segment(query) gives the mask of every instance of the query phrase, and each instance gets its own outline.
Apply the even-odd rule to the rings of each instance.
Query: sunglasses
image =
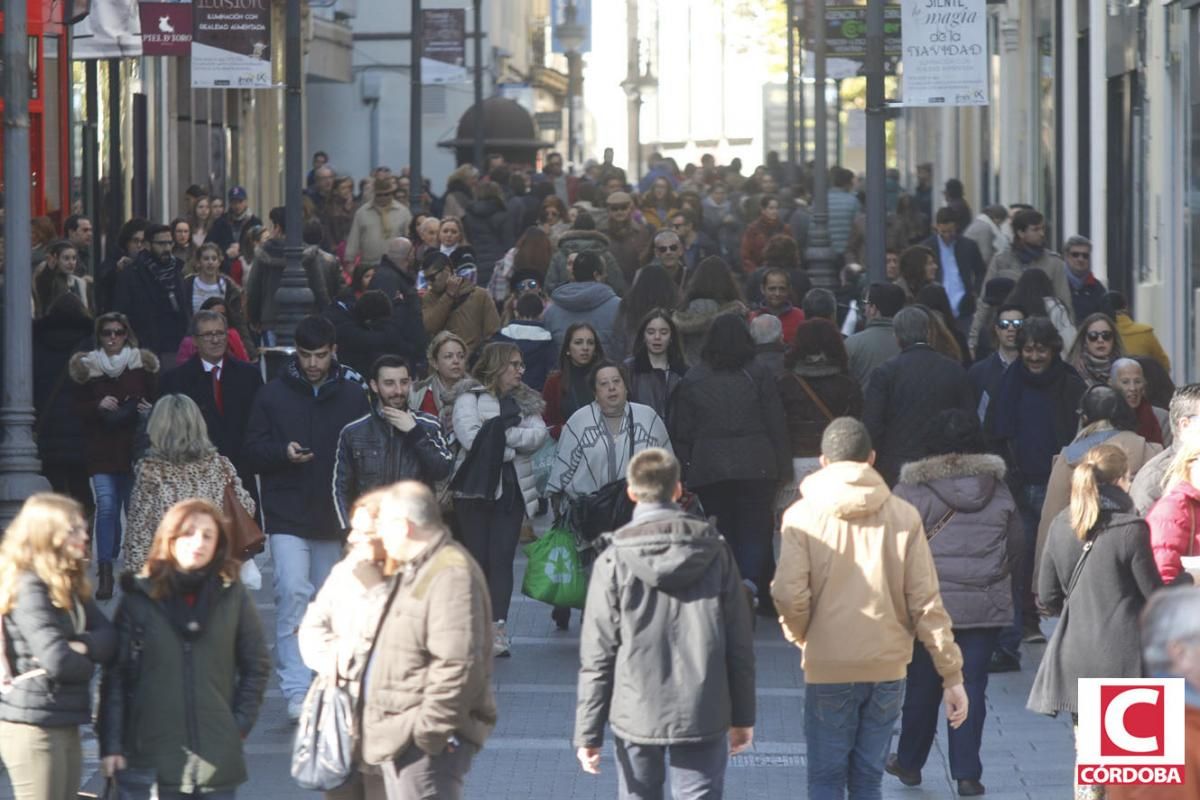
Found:
[[[1101,341],[1108,342],[1113,340],[1114,336],[1112,330],[1106,330],[1102,331],[1088,331],[1086,334],[1088,341],[1092,342]]]
[[[101,338],[113,338],[125,336],[128,331],[124,328],[112,328],[108,329],[103,329],[101,332]]]
[[[1069,256],[1073,258],[1085,260],[1090,260],[1090,253],[1085,251],[1078,251],[1074,252],[1070,252]]]
[[[627,210],[631,207],[629,203],[624,203],[622,204],[611,204],[607,206],[610,211],[622,211]]]
[[[656,251],[660,253],[672,252],[676,252],[681,248],[677,243],[672,245],[660,246],[656,246]]]
[[[1015,319],[1013,320],[999,320],[995,323],[997,327],[1002,330],[1019,330],[1023,325],[1024,320]]]
[[[516,287],[519,292],[535,291],[540,288],[537,280],[529,279],[518,281]]]

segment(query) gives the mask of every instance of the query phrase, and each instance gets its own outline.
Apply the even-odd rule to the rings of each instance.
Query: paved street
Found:
[[[616,779],[611,749],[606,751],[599,777],[586,775],[577,767],[570,741],[573,726],[578,639],[578,612],[574,613],[570,632],[556,632],[547,607],[518,595],[514,600],[509,626],[515,639],[512,658],[496,660],[495,677],[500,717],[498,727],[475,762],[467,781],[468,799],[543,798],[558,800],[616,797]],[[754,750],[735,758],[728,769],[727,798],[801,798],[805,782],[805,746],[803,734],[803,683],[798,652],[784,641],[776,623],[760,620],[756,638],[758,669],[758,720]],[[992,676],[983,759],[988,797],[1000,800],[1064,797],[1070,792],[1073,754],[1069,721],[1038,716],[1023,709],[1034,672],[1032,664],[1020,673]],[[317,798],[321,795],[298,790],[290,779],[289,768],[292,729],[286,721],[285,704],[273,678],[259,722],[245,746],[251,778],[238,795],[255,800]],[[949,773],[944,736],[940,736],[920,788],[907,788],[885,775],[884,797],[917,800],[957,797]],[[273,631],[274,615],[270,592],[271,571],[267,563],[257,602],[267,632]],[[85,776],[95,770],[95,745],[90,740],[85,747]],[[522,556],[517,563],[517,591],[525,564]],[[12,797],[6,781],[0,798]]]

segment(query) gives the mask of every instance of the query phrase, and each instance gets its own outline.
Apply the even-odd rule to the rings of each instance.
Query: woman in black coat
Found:
[[[515,241],[510,218],[500,187],[493,183],[479,183],[477,190],[477,199],[468,205],[463,219],[466,235],[474,249],[478,271],[477,285],[486,287],[497,262],[502,260]]]
[[[719,530],[731,545],[743,578],[754,582],[758,591],[760,614],[775,616],[768,589],[775,569],[772,542],[774,527],[774,498],[779,482],[791,478],[791,459],[785,415],[776,384],[770,374],[752,364],[756,350],[746,324],[737,314],[721,314],[714,319],[701,350],[701,364],[692,367],[676,389],[669,424],[672,442],[681,465],[685,484],[697,493],[707,514],[716,517]]]
[[[68,370],[68,363],[73,355],[91,350],[94,322],[80,300],[74,294],[66,294],[53,301],[45,316],[33,322],[33,380],[36,421],[34,427],[43,474],[50,482],[53,490],[71,497],[87,507],[92,501],[86,462],[83,451],[84,435],[82,419],[75,413],[73,386]]]

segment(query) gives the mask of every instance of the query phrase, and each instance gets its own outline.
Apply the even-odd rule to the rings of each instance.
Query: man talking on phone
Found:
[[[295,353],[277,377],[266,384],[256,395],[247,427],[242,459],[261,476],[261,503],[274,566],[274,598],[276,606],[276,668],[291,720],[298,719],[313,673],[302,663],[296,631],[309,603],[341,556],[345,533],[330,493],[339,434],[348,423],[366,414],[370,407],[359,374],[336,361],[336,334],[332,323],[323,317],[309,316],[300,321],[295,332]]]
[[[435,483],[449,476],[453,459],[437,418],[425,412],[410,410],[408,401],[413,379],[411,366],[402,356],[388,354],[378,357],[372,365],[369,384],[373,398],[372,408],[366,415],[345,425],[339,437],[333,479],[333,501],[343,528],[349,525],[349,512],[356,499],[370,490],[405,480],[417,480],[433,489]]]

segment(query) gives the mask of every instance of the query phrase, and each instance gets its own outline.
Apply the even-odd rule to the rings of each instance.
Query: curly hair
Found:
[[[85,525],[83,508],[77,501],[65,496],[48,492],[34,494],[27,498],[20,511],[6,530],[0,549],[0,614],[10,614],[17,602],[18,584],[23,573],[32,573],[47,586],[52,604],[59,609],[72,609],[75,597],[84,600],[91,598],[91,587],[87,578],[85,560],[70,557],[63,548],[73,528]]]

